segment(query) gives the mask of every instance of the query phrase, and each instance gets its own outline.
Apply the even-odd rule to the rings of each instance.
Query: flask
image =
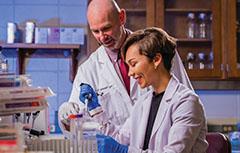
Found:
[[[3,55],[2,50],[0,47],[0,73],[4,73],[8,72],[8,63],[7,58]]]
[[[196,24],[195,17],[194,13],[188,13],[188,17],[187,15],[188,20],[187,27],[188,25],[187,30],[187,37],[190,38],[195,38],[196,30]]]
[[[190,51],[187,55],[187,69],[193,69],[194,67],[195,55],[191,52]]]
[[[207,38],[207,24],[206,21],[207,23],[206,18],[206,14],[204,13],[200,13],[199,16],[199,38]]]

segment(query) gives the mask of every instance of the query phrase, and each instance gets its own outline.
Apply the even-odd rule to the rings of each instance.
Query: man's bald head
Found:
[[[120,12],[120,8],[119,7],[115,1],[116,0],[94,0],[90,1],[90,2],[88,6],[87,13],[87,17],[89,18],[91,16],[98,16],[100,12],[102,15],[102,13],[106,13],[106,14],[110,15],[110,14],[115,16],[116,15]]]

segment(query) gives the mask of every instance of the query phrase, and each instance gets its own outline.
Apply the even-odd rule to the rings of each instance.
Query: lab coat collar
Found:
[[[165,91],[165,94],[164,94],[158,110],[155,121],[154,123],[152,132],[149,144],[153,144],[151,142],[153,135],[155,135],[160,126],[161,126],[162,122],[164,119],[166,115],[166,113],[169,107],[169,102],[171,102],[171,100],[175,93],[178,87],[179,83],[178,79],[172,74],[172,76]]]
[[[175,93],[178,87],[177,84],[179,84],[179,81],[174,74],[171,74],[172,77],[171,78],[169,82],[165,91],[165,93],[163,97],[167,103],[168,102],[171,101],[171,100]]]
[[[119,78],[119,77],[113,65],[110,60],[104,47],[102,46],[100,46],[98,53],[99,57],[98,59],[100,64],[103,64],[103,69],[101,71],[102,77],[110,82],[117,88],[119,88],[120,94],[122,94],[123,99],[124,98],[128,98],[128,101],[132,101],[129,96],[125,87]],[[131,78],[130,81],[130,95],[132,92],[134,87],[136,86],[137,82],[135,79]],[[108,73],[112,74],[112,77],[109,77],[109,75],[104,75],[106,74],[110,74]]]

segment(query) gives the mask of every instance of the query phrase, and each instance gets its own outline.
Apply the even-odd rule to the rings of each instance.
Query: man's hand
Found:
[[[64,102],[59,108],[59,110],[58,115],[60,120],[65,127],[65,129],[69,131],[70,124],[70,120],[67,118],[71,115],[75,115],[84,113],[83,112],[83,108],[81,109],[80,105],[78,103],[72,102]]]
[[[101,107],[98,101],[98,98],[96,93],[93,89],[89,84],[82,83],[80,86],[80,94],[79,98],[81,102],[85,104],[87,103],[87,108],[91,116],[92,116],[102,111]]]

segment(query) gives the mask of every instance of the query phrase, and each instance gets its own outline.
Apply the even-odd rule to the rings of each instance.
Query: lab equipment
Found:
[[[187,69],[194,69],[195,56],[192,52],[188,52],[186,59],[187,59]]]
[[[6,75],[7,74],[3,74],[1,75],[0,73],[0,87],[16,87],[31,86],[31,80],[28,75],[18,75],[9,73]]]
[[[8,62],[7,58],[3,55],[2,49],[0,46],[0,74],[6,73],[8,70]]]
[[[83,102],[85,105],[86,109],[92,117],[95,113],[96,114],[102,111],[101,108],[100,104],[99,104],[97,95],[96,93],[90,85],[83,83],[79,86],[81,87],[80,95],[79,97],[82,103]]]
[[[85,114],[79,114],[77,115],[71,115],[69,116],[70,120],[70,130],[71,134],[70,141],[70,153],[97,153],[97,147],[96,138],[96,134],[100,133],[99,130],[100,126],[98,123],[93,121],[90,117]]]
[[[77,115],[77,114],[81,114],[83,113],[83,109],[80,105],[79,103],[73,102],[64,102],[59,108],[59,118],[61,122],[67,125],[70,125],[70,122],[68,118],[70,114]],[[61,124],[60,125],[61,127]]]
[[[209,61],[208,65],[209,69],[213,69],[214,67],[214,55],[212,50],[209,54],[209,56],[208,61]]]
[[[196,33],[197,27],[196,28],[197,24],[196,26],[196,21],[194,13],[188,13],[187,20],[187,37],[190,38],[195,38],[196,37]]]
[[[10,125],[8,125],[0,124],[0,152],[3,153],[8,153],[23,152],[25,147],[24,140],[24,138],[22,130],[22,125],[18,123]]]
[[[119,143],[115,140],[112,137],[98,134],[96,135],[98,148],[98,153],[107,153],[111,152],[122,153],[127,153],[128,151],[128,146],[124,145],[123,145]]]
[[[47,102],[45,98],[49,96],[53,96],[54,94],[51,90],[50,88],[46,88],[26,87],[13,87],[11,88],[0,88],[0,116],[9,115],[13,115],[13,114],[26,112],[27,113],[35,111],[43,110],[44,109],[48,106]]]
[[[205,69],[206,67],[205,63],[206,65],[206,57],[205,53],[201,52],[199,54],[198,52],[199,65],[199,69]]]
[[[207,23],[206,14],[204,13],[200,13],[199,16],[199,38],[207,38],[207,32],[208,34],[207,29]]]

